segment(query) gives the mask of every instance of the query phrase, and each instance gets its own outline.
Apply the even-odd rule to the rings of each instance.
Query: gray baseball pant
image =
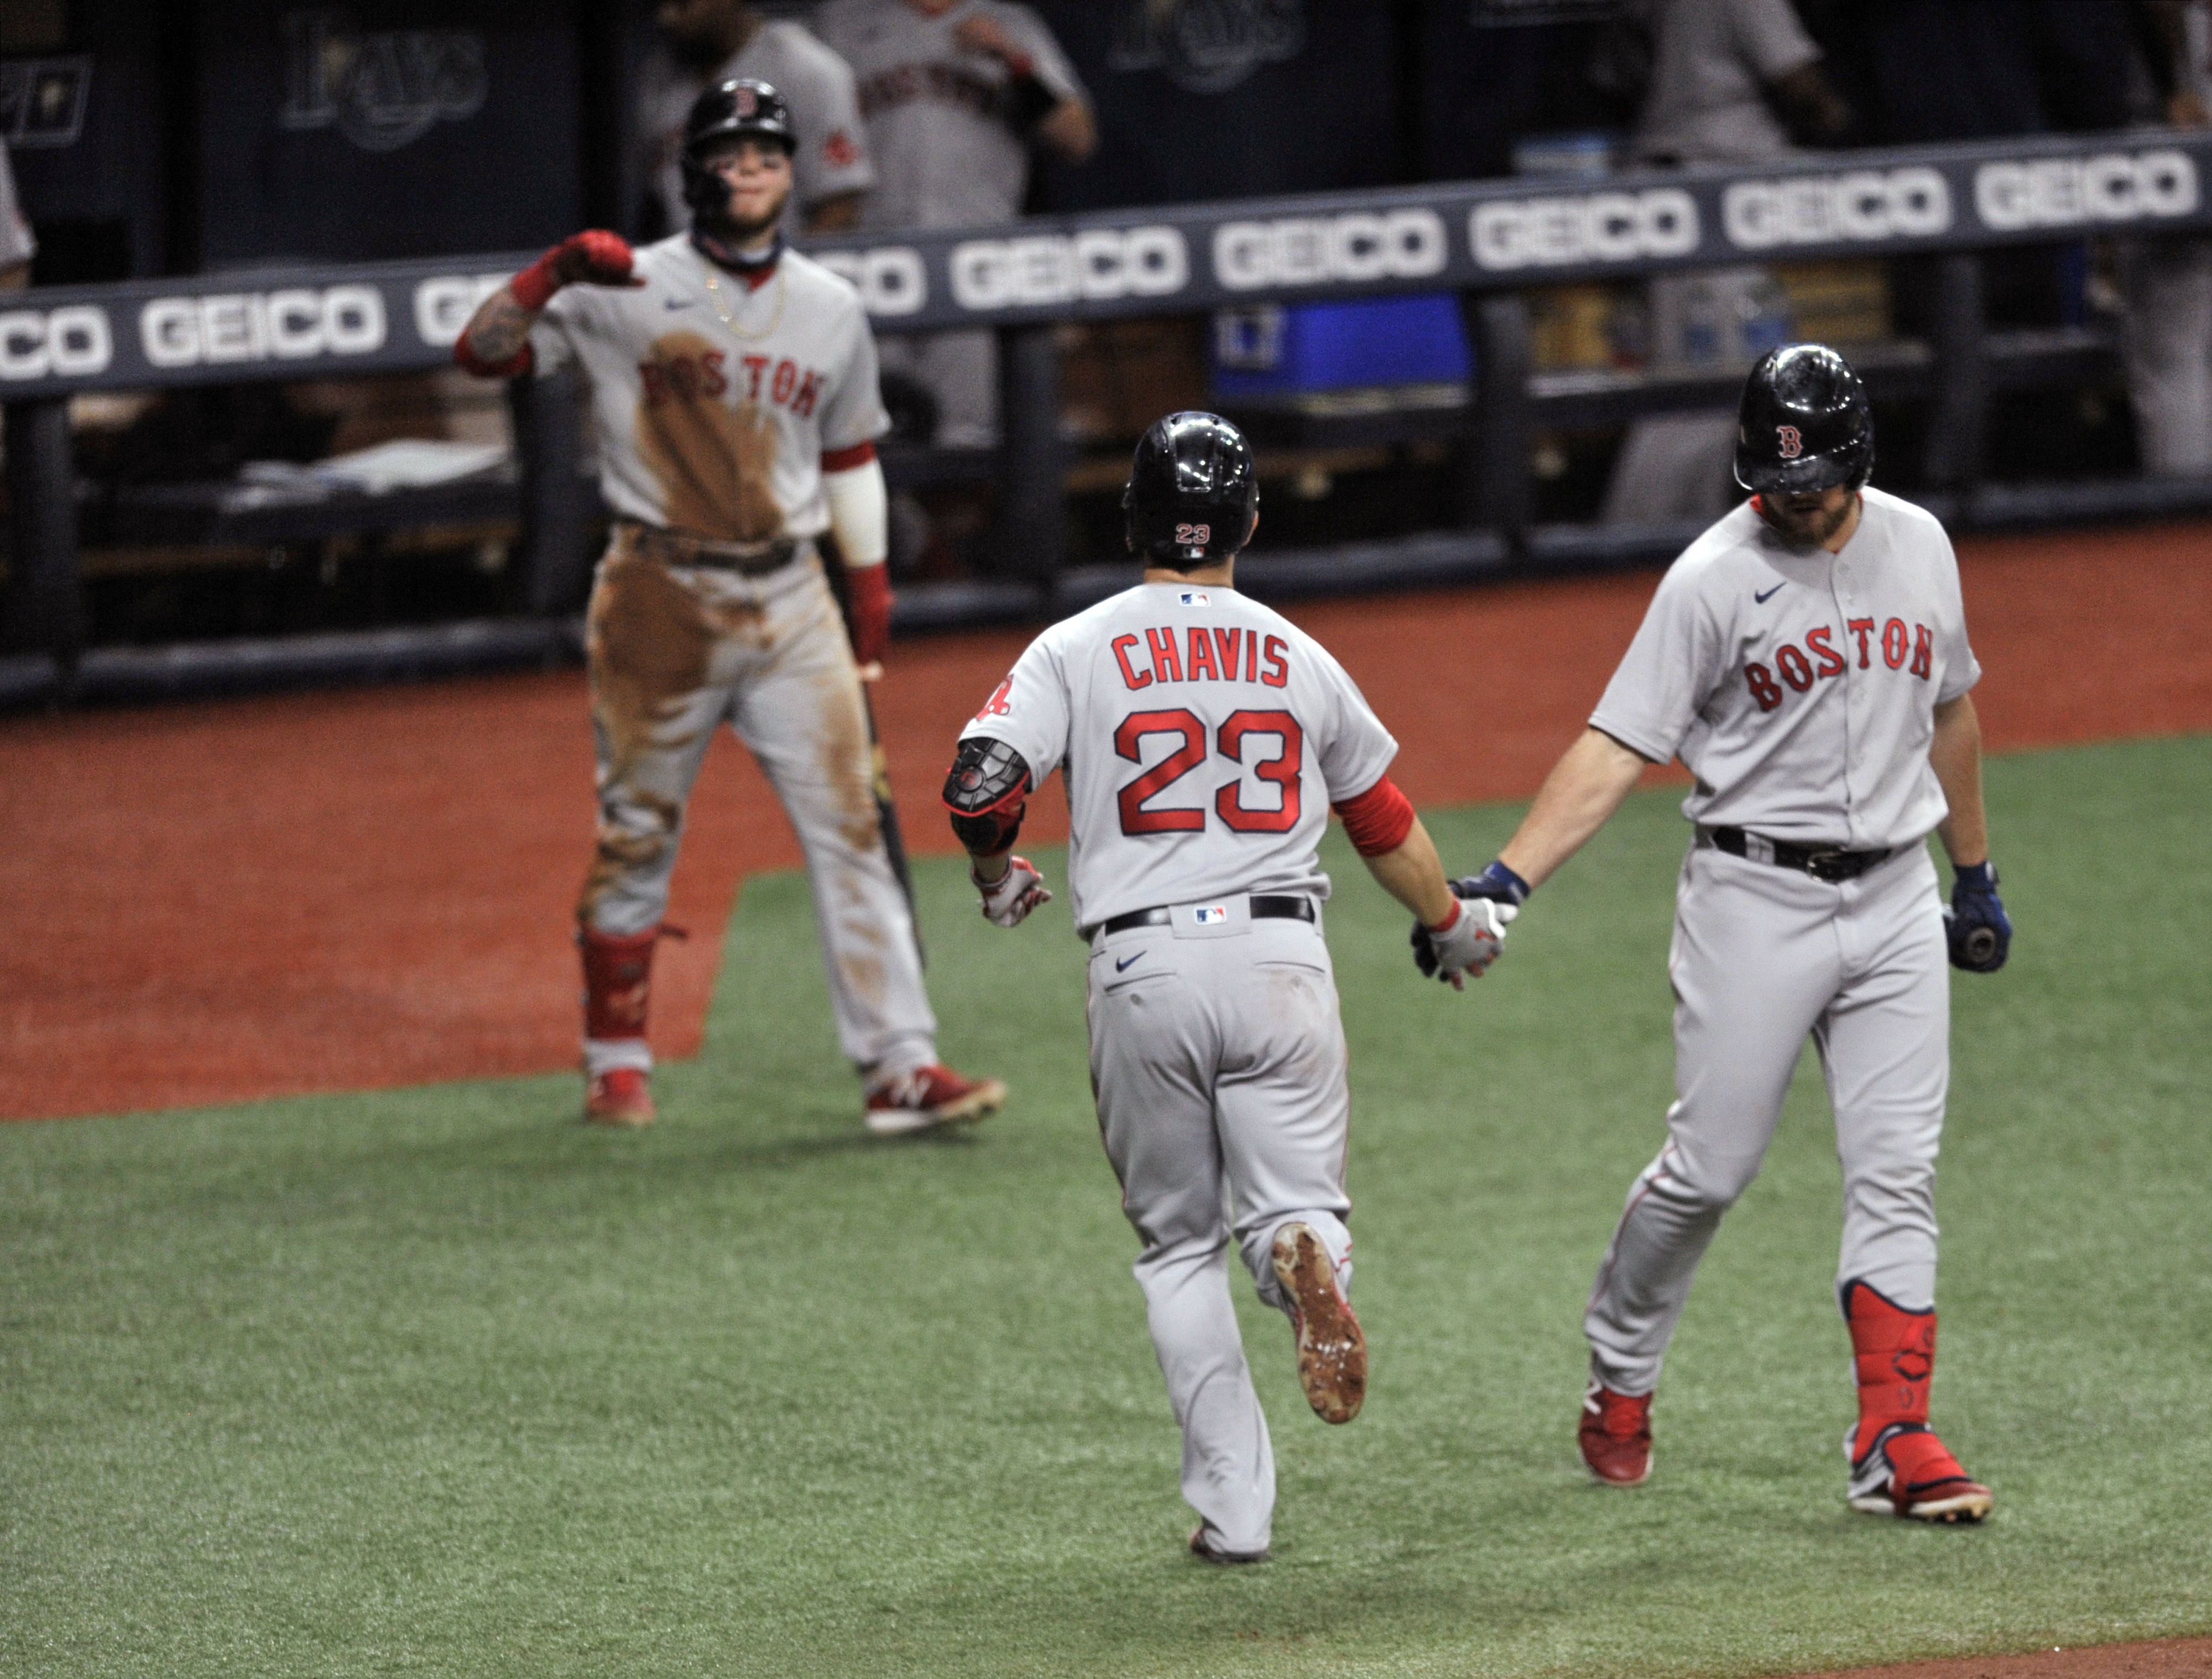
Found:
[[[726,720],[760,764],[792,821],[805,859],[840,1044],[846,1056],[871,1077],[894,1076],[934,1062],[936,1024],[924,989],[909,908],[884,848],[873,792],[873,760],[857,670],[839,611],[811,544],[783,568],[753,579],[719,568],[670,565],[635,550],[619,526],[598,573],[586,623],[600,811],[597,849],[580,914],[597,931],[618,936],[646,933],[662,921],[691,788],[717,725]],[[641,1039],[585,1043],[588,1072],[650,1064],[650,1049]]]
[[[1669,970],[1675,995],[1676,1100],[1668,1112],[1668,1141],[1636,1181],[1589,1299],[1584,1325],[1596,1377],[1619,1393],[1650,1394],[1703,1255],[1723,1214],[1757,1176],[1806,1036],[1812,1036],[1826,1073],[1843,1174],[1844,1222],[1838,1282],[1862,1279],[1908,1311],[1932,1308],[1938,1239],[1932,1192],[1948,1087],[1949,997],[1947,946],[1934,868],[1925,844],[1915,843],[1853,881],[1828,885],[1796,871],[1706,849],[1692,849],[1682,867]]]
[[[1271,1443],[1241,1342],[1228,1281],[1227,1249],[1233,1239],[1265,1302],[1289,1311],[1270,1259],[1276,1230],[1292,1220],[1309,1224],[1326,1246],[1346,1290],[1352,1279],[1345,1176],[1349,1114],[1346,1046],[1328,952],[1317,925],[1288,920],[1250,920],[1245,898],[1231,897],[1228,922],[1200,927],[1178,905],[1174,923],[1093,937],[1087,1005],[1092,1077],[1104,1147],[1122,1187],[1123,1209],[1144,1246],[1134,1268],[1174,1415],[1183,1433],[1182,1488],[1218,1550],[1249,1554],[1268,1548],[1275,1487]]]

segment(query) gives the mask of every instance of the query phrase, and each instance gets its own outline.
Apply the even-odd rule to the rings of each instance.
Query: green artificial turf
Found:
[[[1990,766],[1997,854],[2021,937],[2001,976],[1958,980],[1953,1110],[1940,1191],[1945,1231],[1936,1423],[2001,1502],[1984,1530],[1934,1530],[1849,1513],[1838,1443],[1853,1402],[1832,1287],[1838,1184],[1817,1076],[1803,1068],[1764,1175],[1722,1228],[1662,1384],[1655,1477],[1630,1493],[1591,1485],[1574,1453],[1581,1301],[1629,1180],[1656,1147],[1671,1087],[1664,947],[1682,830],[1672,795],[1640,796],[1526,912],[1501,967],[1462,997],[1414,976],[1401,916],[1334,839],[1330,929],[1352,1039],[1359,1306],[1374,1349],[1371,1397],[1351,1428],[1323,1427],[1297,1398],[1285,1322],[1239,1296],[1281,1467],[1275,1560],[1224,1572],[1187,1557],[1176,1445],[1088,1098],[1078,947],[1060,900],[1011,935],[982,922],[955,862],[924,863],[920,883],[947,1057],[1009,1079],[1010,1108],[972,1135],[894,1145],[866,1140],[830,1034],[803,879],[771,876],[746,887],[701,1060],[662,1071],[663,1122],[641,1135],[586,1130],[565,1076],[0,1129],[0,1673],[49,1675],[1741,1674],[2212,1630],[2212,1153],[2205,1135],[2212,741],[2202,738],[2015,757]],[[1495,806],[1431,818],[1449,861],[1474,868],[1517,814]]]

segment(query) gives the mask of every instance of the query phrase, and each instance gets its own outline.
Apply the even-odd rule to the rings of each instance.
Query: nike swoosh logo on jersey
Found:
[[[1777,584],[1763,593],[1754,593],[1754,601],[1758,604],[1763,604],[1781,588],[1787,586],[1786,579],[1784,582]]]
[[[670,297],[664,300],[664,306],[665,309],[672,311],[685,308],[690,307],[692,300],[680,297]]]
[[[1145,955],[1146,952],[1139,952],[1125,959],[1118,961],[1115,964],[1117,973],[1124,971]]]

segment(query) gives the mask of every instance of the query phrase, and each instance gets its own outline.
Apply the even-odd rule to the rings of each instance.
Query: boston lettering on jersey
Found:
[[[652,410],[672,401],[690,403],[704,398],[720,398],[734,387],[740,400],[757,404],[767,399],[801,417],[811,417],[827,375],[818,370],[800,368],[793,359],[747,354],[732,358],[721,350],[708,350],[695,353],[672,348],[665,341],[655,344],[653,357],[637,363],[644,406]]]
[[[1142,636],[1128,633],[1113,638],[1109,644],[1126,687],[1133,691],[1162,683],[1206,680],[1252,682],[1280,690],[1289,680],[1286,643],[1281,637],[1236,628],[1188,626],[1181,635],[1176,626],[1146,629]]]
[[[1850,641],[1856,640],[1857,669],[1871,669],[1876,648],[1876,618],[1848,619],[1845,630],[1846,644],[1841,652],[1833,645],[1833,628],[1824,624],[1804,633],[1804,648],[1785,642],[1772,656],[1772,666],[1752,660],[1743,667],[1747,686],[1763,713],[1777,709],[1785,698],[1782,684],[1799,694],[1810,690],[1817,680],[1840,676],[1847,671]],[[1892,617],[1881,623],[1878,639],[1880,658],[1889,671],[1909,669],[1909,674],[1923,681],[1931,678],[1934,642],[1932,628]]]

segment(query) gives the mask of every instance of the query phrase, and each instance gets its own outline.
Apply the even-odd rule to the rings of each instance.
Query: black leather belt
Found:
[[[801,544],[795,538],[777,538],[762,544],[738,544],[696,537],[633,521],[622,521],[620,526],[637,551],[671,563],[732,570],[746,576],[758,576],[779,570],[796,558]]]
[[[1806,846],[1759,836],[1734,826],[1697,828],[1697,843],[1750,861],[1766,862],[1802,872],[1831,885],[1856,878],[1894,855],[1894,849],[1856,851],[1838,849]]]
[[[1251,919],[1293,919],[1312,923],[1317,917],[1312,900],[1304,896],[1254,894],[1248,898]],[[1169,906],[1158,906],[1124,914],[1079,931],[1086,940],[1100,934],[1109,934],[1140,927],[1170,925],[1172,913]]]

